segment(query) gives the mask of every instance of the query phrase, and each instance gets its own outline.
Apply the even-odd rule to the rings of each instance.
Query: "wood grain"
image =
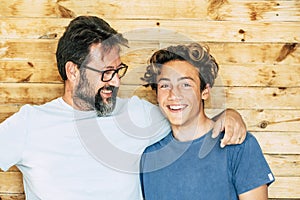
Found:
[[[185,29],[181,28],[186,25],[187,21],[182,19],[170,20],[166,20],[162,19],[158,20],[130,19],[113,19],[108,21],[112,27],[116,27],[118,31],[122,33],[130,40],[157,40],[169,42],[180,41],[203,41],[226,42],[275,42],[296,43],[300,41],[300,36],[298,31],[300,27],[299,23],[291,22],[278,22],[276,21],[272,22],[218,21],[212,21],[194,20],[188,21],[189,28]],[[27,39],[55,39],[60,38],[71,19],[47,18],[5,18],[1,21],[2,29],[0,37],[8,39],[22,38]],[[42,25],[38,27],[36,24]]]
[[[122,80],[119,96],[124,98],[137,95],[156,104],[156,97],[154,92],[148,88],[141,87],[143,83],[140,79],[143,75],[149,58],[154,51],[167,46],[195,41],[208,46],[212,55],[216,58],[220,66],[219,74],[212,92],[212,97],[205,103],[207,116],[214,116],[226,108],[233,108],[238,110],[247,124],[247,128],[257,139],[276,177],[276,181],[269,188],[269,200],[299,200],[300,168],[300,59],[300,2],[296,0],[259,0],[255,1],[243,0],[226,0],[222,1],[210,0],[205,1],[183,0],[174,1],[142,0],[125,1],[95,0],[80,0],[76,1],[64,0],[51,1],[45,0],[16,0],[12,1],[0,0],[0,122],[18,111],[23,104],[41,104],[63,95],[63,83],[57,71],[55,55],[57,42],[68,24],[74,17],[81,15],[96,15],[106,20],[116,29],[129,39],[130,48],[124,48],[121,53],[122,61],[130,66],[126,76]],[[21,172],[14,166],[6,172],[0,171],[0,200],[25,200]]]
[[[1,7],[0,16],[5,17],[16,16],[23,17],[61,17],[65,18],[88,14],[101,16],[105,18],[124,19],[138,18],[139,19],[182,19],[223,20],[234,21],[238,20],[243,21],[285,21],[289,18],[289,21],[299,21],[300,17],[299,2],[295,0],[291,1],[286,0],[268,1],[244,1],[232,0],[217,2],[219,1],[182,1],[184,0],[172,1],[168,0],[163,2],[156,0],[150,2],[145,0],[121,1],[116,1],[112,2],[108,0],[104,0],[100,2],[96,0],[84,1],[86,0],[79,0],[75,2],[71,1],[60,1],[32,0],[30,6],[23,0],[9,1],[1,0],[1,5],[4,1],[6,6]]]
[[[300,56],[300,49],[296,45],[293,50],[288,53],[285,49],[291,49],[286,47],[286,43],[225,43],[201,42],[200,43],[209,47],[211,54],[215,57],[219,64],[229,66],[227,65],[247,67],[250,64],[260,65],[262,68],[265,64],[269,67],[273,65],[274,68],[280,65],[291,66],[295,70],[299,70]],[[0,60],[2,64],[7,63],[8,66],[10,62],[23,62],[25,67],[34,66],[38,63],[47,63],[51,67],[56,67],[56,61],[55,56],[57,40],[33,39],[24,40],[19,44],[19,40],[9,39],[0,39]],[[130,41],[130,48],[125,48],[121,55],[124,60],[129,66],[141,68],[146,64],[152,53],[160,47],[164,47],[170,45],[170,42],[166,43],[162,41],[147,41],[143,42],[135,41]],[[173,45],[178,43],[173,42]]]

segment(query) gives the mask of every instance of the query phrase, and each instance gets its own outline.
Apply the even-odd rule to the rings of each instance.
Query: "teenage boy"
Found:
[[[261,149],[256,139],[251,133],[247,133],[245,141],[239,145],[227,146],[223,150],[212,141],[211,136],[214,121],[207,117],[204,111],[204,101],[208,99],[219,68],[215,60],[206,49],[197,43],[186,45],[171,46],[154,53],[143,79],[157,92],[157,100],[160,108],[171,124],[171,132],[163,139],[147,148],[142,155],[141,164],[141,181],[143,193],[146,200],[167,200],[171,199],[208,200],[268,200],[267,186],[274,181],[273,175],[264,157]],[[204,156],[203,151],[208,151]]]

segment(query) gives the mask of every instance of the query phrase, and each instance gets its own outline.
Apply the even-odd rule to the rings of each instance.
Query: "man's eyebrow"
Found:
[[[105,66],[104,69],[107,70],[114,69],[116,67],[109,65],[107,66]],[[119,68],[122,64],[123,63],[119,64],[116,68]]]

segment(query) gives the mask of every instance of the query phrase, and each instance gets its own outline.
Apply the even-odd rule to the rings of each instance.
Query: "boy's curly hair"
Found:
[[[203,47],[197,43],[192,43],[188,45],[184,45],[170,46],[164,49],[159,50],[154,53],[151,57],[149,63],[151,63],[147,66],[146,71],[142,80],[146,82],[145,86],[151,86],[152,90],[157,90],[157,76],[160,75],[162,66],[166,63],[170,61],[178,60],[182,61],[186,61],[193,65],[194,67],[198,69],[199,73],[199,77],[201,82],[200,89],[203,90],[207,83],[212,87],[217,76],[218,71],[219,67],[214,57],[209,54],[209,47]]]

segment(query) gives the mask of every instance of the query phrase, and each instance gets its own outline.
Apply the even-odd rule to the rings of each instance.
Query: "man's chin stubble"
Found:
[[[113,111],[115,107],[116,101],[117,88],[114,88],[113,93],[111,98],[106,99],[106,102],[103,101],[103,99],[100,94],[101,90],[100,89],[95,97],[95,107],[98,117],[102,117],[109,116]]]

